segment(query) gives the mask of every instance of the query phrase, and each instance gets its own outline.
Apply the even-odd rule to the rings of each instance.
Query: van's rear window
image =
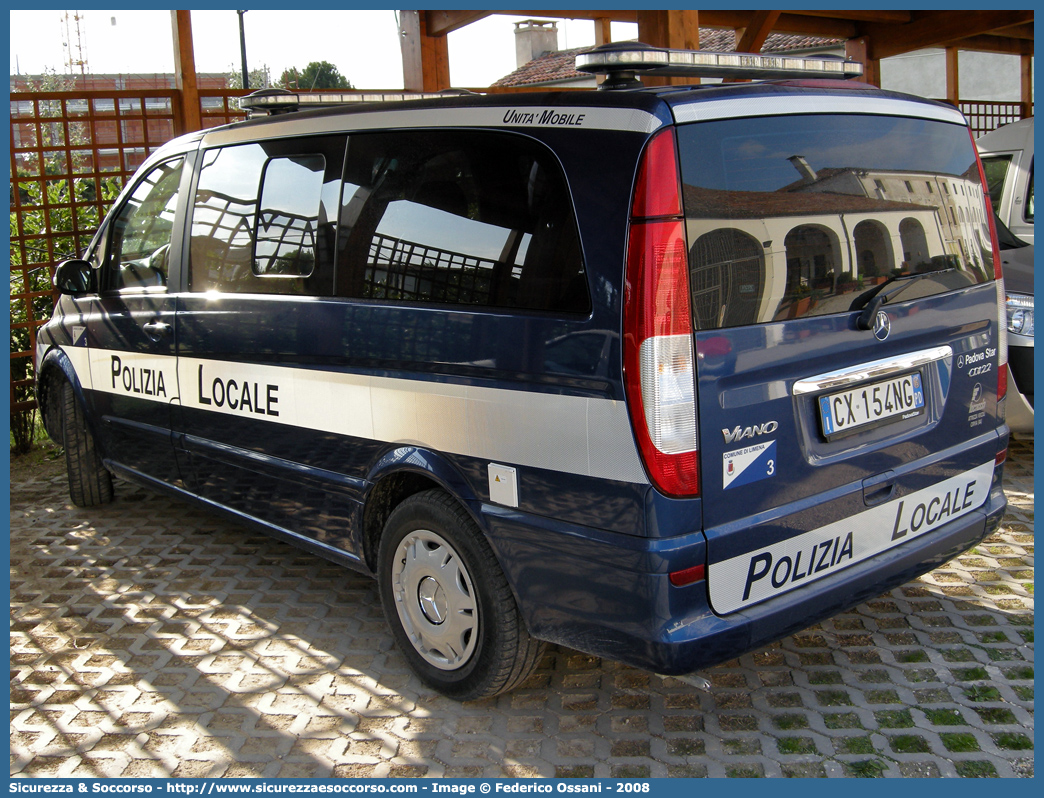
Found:
[[[681,126],[678,132],[688,237],[693,312],[698,329],[711,329],[849,311],[858,296],[894,276],[923,272],[934,274],[911,283],[896,302],[952,290],[993,279],[994,270],[986,202],[968,129],[957,125],[909,118],[857,115],[796,115],[706,122]]]

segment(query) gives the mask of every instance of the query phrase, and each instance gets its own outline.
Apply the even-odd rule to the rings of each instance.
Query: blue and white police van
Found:
[[[610,45],[578,57],[578,67],[607,75],[600,91],[484,96],[465,94],[305,109],[306,99],[264,94],[250,98],[255,119],[178,138],[152,155],[122,193],[85,255],[58,268],[59,302],[37,345],[38,397],[49,435],[65,447],[72,501],[86,507],[112,500],[113,476],[182,496],[376,578],[389,623],[403,655],[426,684],[458,700],[492,695],[521,685],[551,642],[663,674],[686,675],[800,630],[946,562],[995,530],[1006,506],[1000,483],[1007,448],[1004,289],[981,167],[966,120],[951,107],[843,80],[860,68],[847,61],[785,59]],[[642,75],[757,77],[757,81],[645,88]]]

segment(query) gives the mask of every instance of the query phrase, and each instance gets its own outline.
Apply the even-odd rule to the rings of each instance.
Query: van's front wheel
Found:
[[[85,417],[71,384],[66,380],[61,384],[60,404],[63,443],[66,460],[70,497],[74,504],[81,507],[88,507],[112,502],[114,496],[112,478],[103,463],[92,435],[87,427]]]
[[[412,668],[427,685],[454,699],[467,700],[489,696],[515,688],[537,665],[544,646],[528,635],[506,580],[487,542],[469,515],[448,495],[436,489],[409,497],[389,517],[379,550],[379,584],[383,608],[397,643]]]

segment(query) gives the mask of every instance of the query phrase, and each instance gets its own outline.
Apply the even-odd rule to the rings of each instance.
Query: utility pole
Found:
[[[240,40],[241,48],[242,80],[243,84],[243,89],[249,89],[249,77],[247,63],[245,38],[244,19],[245,10],[236,10],[239,17]]]

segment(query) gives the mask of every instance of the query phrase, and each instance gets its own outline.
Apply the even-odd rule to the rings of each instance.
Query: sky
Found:
[[[401,89],[403,85],[396,10],[378,10],[328,10],[306,11],[250,10],[244,16],[248,68],[268,67],[274,82],[286,67],[302,68],[310,62],[327,60],[358,89]],[[44,11],[10,10],[10,74],[38,74],[49,68],[61,73],[69,72],[68,61],[85,60],[92,73],[170,73],[175,69],[169,10],[116,10]],[[450,83],[460,87],[485,87],[515,69],[514,22],[524,18],[497,14],[449,35]],[[239,19],[235,10],[192,10],[196,71],[240,73]],[[594,44],[594,23],[588,20],[559,20],[559,47],[563,49]],[[637,34],[636,24],[613,23],[614,40],[634,38]]]

